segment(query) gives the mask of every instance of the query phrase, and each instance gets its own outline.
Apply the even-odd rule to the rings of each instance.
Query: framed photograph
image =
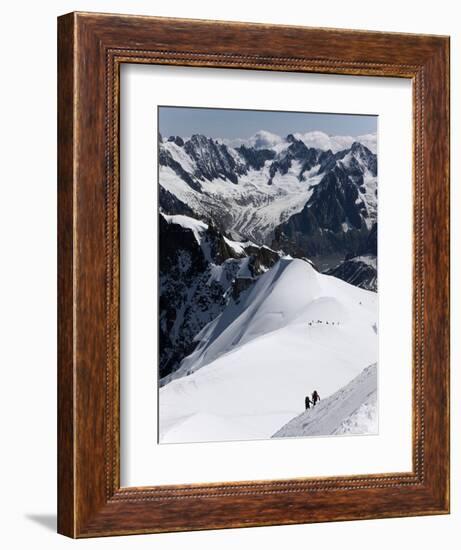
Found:
[[[449,41],[447,37],[72,12],[58,19],[58,223],[59,243],[58,416],[58,531],[70,538],[449,513]]]

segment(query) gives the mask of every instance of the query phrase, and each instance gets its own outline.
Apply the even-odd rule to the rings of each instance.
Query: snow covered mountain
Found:
[[[177,136],[159,140],[159,158],[160,210],[168,215],[182,213],[206,220],[213,220],[213,224],[236,240],[242,241],[251,240],[259,244],[265,244],[296,256],[308,256],[314,260],[334,254],[341,260],[348,254],[355,255],[365,243],[376,220],[377,206],[377,156],[361,143],[355,141],[347,148],[335,152],[306,145],[306,137],[290,134],[285,138],[268,137],[235,148],[220,141],[201,135],[194,135],[187,139]]]
[[[320,165],[317,173],[324,175],[313,190],[312,194],[300,212],[294,214],[275,229],[275,238],[272,245],[295,255],[299,249],[310,258],[336,253],[354,255],[364,246],[377,219],[377,167],[376,156],[361,144],[355,142],[350,149],[333,154],[329,151],[320,157]]]
[[[358,434],[374,434],[378,433],[377,402],[377,365],[371,365],[365,369],[348,384],[327,398],[322,400],[315,406],[305,411],[289,422],[274,434],[273,438],[308,436],[343,435]]]
[[[334,277],[321,274],[308,261],[283,257],[246,288],[240,291],[213,320],[204,325],[194,338],[194,348],[159,391],[160,442],[217,441],[228,439],[257,439],[270,437],[304,409],[304,396],[316,388],[322,397],[330,395],[346,385],[366,367],[377,361],[377,297],[375,293],[360,289]],[[239,259],[230,258],[245,263],[244,257]],[[204,234],[199,232],[200,243]]]
[[[237,243],[225,237],[212,225],[185,215],[169,215],[159,214],[160,253],[159,274],[159,372],[162,379],[178,368],[181,360],[195,349],[194,338],[199,331],[216,317],[230,303],[236,300],[242,290],[248,288],[260,274],[269,269],[279,258],[279,254],[264,246],[260,247],[251,242]]]

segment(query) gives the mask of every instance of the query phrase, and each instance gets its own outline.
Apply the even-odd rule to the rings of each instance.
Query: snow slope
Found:
[[[377,434],[377,370],[376,365],[371,365],[365,369],[348,384],[329,397],[320,401],[317,405],[305,411],[285,425],[272,436],[276,438],[286,437],[358,434]]]
[[[283,258],[258,279],[256,283],[242,294],[239,301],[230,305],[197,335],[198,345],[192,354],[184,359],[171,381],[159,390],[160,442],[214,441],[269,438],[291,419],[303,411],[305,395],[317,388],[321,396],[329,396],[346,384],[377,359],[377,336],[375,328],[377,313],[377,297],[374,293],[357,288],[336,278],[318,273],[309,263],[299,259]]]
[[[334,435],[362,435],[367,434],[369,435],[378,433],[378,421],[377,398],[377,392],[375,391],[367,399],[353,414],[343,421],[341,425],[334,433]]]

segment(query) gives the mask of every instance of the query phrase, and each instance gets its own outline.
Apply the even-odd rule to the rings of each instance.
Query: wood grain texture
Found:
[[[58,157],[58,295],[58,432],[58,532],[75,535],[74,478],[74,395],[74,379],[73,344],[74,338],[73,311],[74,295],[73,286],[73,248],[74,244],[73,231],[73,177],[74,157],[73,140],[74,128],[73,123],[74,107],[73,100],[74,78],[73,65],[74,47],[73,20],[69,17],[58,20],[58,142],[59,146]]]
[[[58,531],[74,537],[280,524],[447,513],[449,508],[449,64],[449,39],[444,37],[127,16],[75,13],[59,18],[59,163],[58,167],[59,209],[59,339],[58,362],[59,420]],[[414,132],[413,447],[413,468],[411,472],[366,476],[170,486],[120,488],[119,407],[119,67],[124,62],[265,70],[404,77],[414,80]]]

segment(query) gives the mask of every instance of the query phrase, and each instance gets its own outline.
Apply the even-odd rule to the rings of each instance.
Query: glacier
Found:
[[[265,139],[270,144],[269,148],[264,149],[242,145],[238,149],[201,135],[195,135],[186,141],[173,137],[159,143],[159,183],[164,191],[191,210],[201,219],[213,218],[215,223],[237,240],[252,240],[270,245],[278,228],[282,227],[296,215],[302,215],[303,210],[327,199],[332,205],[339,199],[342,205],[337,212],[318,218],[313,223],[328,232],[337,240],[341,236],[343,224],[359,233],[363,239],[376,221],[377,209],[376,185],[377,181],[377,166],[376,155],[359,142],[353,141],[347,148],[334,152],[310,146],[291,134],[277,142]],[[322,193],[323,187],[330,187],[339,177],[343,180],[336,188]],[[350,198],[345,202],[341,196],[345,185]],[[161,202],[161,208],[166,214],[177,213],[168,211],[168,205]],[[337,216],[341,218],[337,224],[335,220]]]

